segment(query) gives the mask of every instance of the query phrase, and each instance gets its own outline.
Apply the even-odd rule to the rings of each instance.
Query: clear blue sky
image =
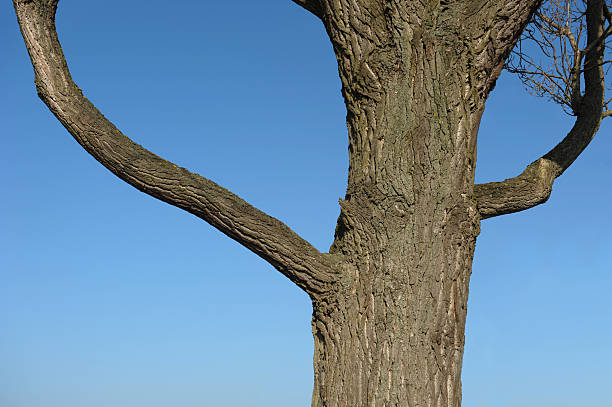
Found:
[[[36,97],[32,71],[10,2],[4,1],[0,13],[0,113],[1,117],[0,282],[0,407],[166,407],[175,406],[280,407],[309,405],[312,387],[311,309],[308,297],[266,263],[197,218],[147,196],[118,180],[83,151]],[[215,2],[109,1],[101,2],[61,0],[57,28],[74,78],[85,93],[124,133],[161,156],[216,181],[282,221],[324,251],[328,250],[346,183],[347,143],[344,110],[334,56],[321,24],[288,0]],[[610,298],[612,283],[612,117],[586,151],[555,185],[551,201],[530,211],[485,221],[478,242],[471,286],[463,379],[465,407],[612,407],[612,309]],[[478,181],[500,180],[515,175],[560,140],[572,123],[555,104],[529,96],[516,79],[504,73],[488,103],[479,136]]]

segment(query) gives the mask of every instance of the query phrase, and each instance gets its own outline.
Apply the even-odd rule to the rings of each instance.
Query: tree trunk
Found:
[[[343,255],[343,279],[329,295],[313,300],[313,318],[315,381],[312,405],[316,407],[395,406],[461,406],[461,372],[469,281],[474,248],[480,220],[473,194],[476,135],[483,104],[473,88],[464,45],[436,37],[431,31],[406,25],[402,30],[389,30],[389,20],[371,20],[368,25],[370,32],[346,28],[343,21],[328,18],[326,26],[336,52],[346,105],[349,134],[349,178],[346,199],[341,201],[341,212],[331,253]]]

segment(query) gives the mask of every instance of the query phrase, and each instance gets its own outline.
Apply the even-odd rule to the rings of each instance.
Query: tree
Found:
[[[460,405],[460,378],[468,287],[472,257],[481,219],[523,210],[547,200],[554,180],[571,164],[594,135],[603,117],[603,56],[604,4],[590,1],[587,8],[588,51],[585,56],[584,89],[575,128],[559,146],[527,168],[522,175],[503,182],[473,186],[476,135],[484,103],[517,39],[537,8],[539,2],[492,2],[485,8],[479,3],[422,6],[366,1],[356,3],[297,2],[322,19],[336,51],[348,114],[350,164],[347,197],[342,201],[335,241],[328,255],[319,252],[278,221],[257,210],[216,184],[163,160],[128,140],[92,106],[71,80],[54,30],[53,19],[58,1],[14,1],[15,6],[36,73],[39,95],[85,149],[115,174],[146,193],[194,213],[261,256],[308,293],[313,301],[313,332],[315,336],[315,388],[312,405],[423,405]]]

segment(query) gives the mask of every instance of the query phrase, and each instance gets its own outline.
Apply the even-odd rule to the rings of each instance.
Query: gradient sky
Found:
[[[261,259],[195,217],[138,192],[115,177],[84,152],[36,97],[32,69],[9,0],[0,8],[0,114],[1,118],[0,281],[0,407],[280,407],[309,405],[312,387],[311,307],[307,296]],[[321,23],[288,0],[215,2],[209,1],[89,1],[61,0],[56,24],[74,79],[89,97],[124,133],[157,154],[217,182],[273,216],[279,218],[322,251],[328,250],[346,185],[347,143],[344,108],[334,55]],[[608,118],[587,150],[555,184],[551,201],[529,211],[483,221],[472,276],[463,376],[465,407],[612,407],[612,309],[610,298],[612,283],[612,118]],[[513,176],[560,141],[573,122],[552,102],[528,96],[517,79],[504,72],[487,104],[479,137],[477,181],[493,181]]]

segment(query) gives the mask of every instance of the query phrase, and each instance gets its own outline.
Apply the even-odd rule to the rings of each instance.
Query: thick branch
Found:
[[[97,160],[116,175],[138,189],[156,198],[196,215],[263,258],[311,295],[324,291],[328,282],[332,281],[333,269],[329,255],[322,254],[281,222],[253,207],[235,195],[211,181],[165,160],[148,151],[125,136],[108,120],[95,107],[82,93],[71,78],[55,29],[54,16],[58,0],[51,1],[37,0],[13,0],[21,30],[34,68],[36,85],[39,96],[75,139]]]
[[[600,41],[603,31],[603,5],[601,0],[590,0],[587,4],[587,40],[589,45],[598,42],[596,46],[590,47],[586,54],[584,75],[585,85],[585,93],[578,110],[576,122],[567,136],[554,148],[544,156],[528,166],[523,173],[516,177],[504,181],[475,185],[474,191],[481,216],[485,218],[521,211],[543,203],[549,198],[554,180],[562,174],[578,157],[591,141],[599,128],[603,116],[604,88],[604,75],[602,65],[605,43]]]

